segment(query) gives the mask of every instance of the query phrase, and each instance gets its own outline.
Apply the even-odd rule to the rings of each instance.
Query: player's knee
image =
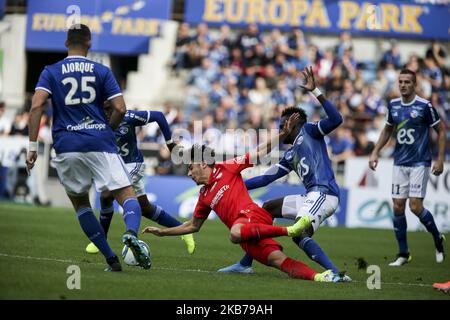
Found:
[[[111,193],[109,192],[102,192],[100,196],[100,200],[102,208],[103,207],[107,207],[111,206],[114,200],[114,199]]]
[[[397,215],[403,215],[405,211],[405,203],[399,202],[394,202],[393,206],[394,208],[394,213]]]
[[[157,207],[153,204],[149,202],[146,196],[142,197],[141,195],[139,198],[138,196],[138,201],[141,208],[142,214],[144,216],[148,218],[153,220],[153,217],[157,210]]]
[[[267,255],[266,259],[267,263],[267,265],[280,269],[282,264],[287,257],[284,253],[279,250],[275,251],[274,251]]]
[[[414,214],[419,215],[423,210],[423,205],[421,201],[411,201],[410,199],[409,205],[410,209]]]
[[[241,235],[240,230],[233,228],[230,231],[230,241],[235,244],[237,244],[241,242]]]

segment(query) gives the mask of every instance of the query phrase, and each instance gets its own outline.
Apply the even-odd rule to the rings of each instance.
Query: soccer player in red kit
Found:
[[[282,245],[270,238],[281,236],[297,236],[310,226],[311,222],[308,216],[303,216],[293,225],[289,227],[273,226],[272,217],[267,211],[254,203],[248,192],[240,172],[245,169],[252,166],[253,160],[265,156],[275,143],[289,134],[292,128],[298,121],[298,114],[293,114],[282,132],[267,142],[259,146],[255,151],[248,153],[243,156],[219,163],[214,163],[214,151],[210,148],[203,145],[194,145],[188,152],[191,161],[188,174],[198,185],[205,185],[201,188],[199,198],[192,219],[177,227],[161,229],[156,227],[146,227],[142,233],[152,233],[159,236],[174,236],[198,232],[212,209],[230,230],[230,242],[241,245],[242,249],[258,261],[263,264],[277,268],[295,278],[325,282],[333,282],[335,277],[332,271],[328,270],[322,273],[318,273],[306,265],[290,258],[282,252]]]

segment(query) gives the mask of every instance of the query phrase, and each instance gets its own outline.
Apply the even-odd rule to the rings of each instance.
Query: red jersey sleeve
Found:
[[[253,165],[250,161],[250,155],[251,154],[247,153],[245,155],[241,156],[225,161],[222,165],[228,170],[235,173],[239,173],[243,170],[250,167],[253,167]]]
[[[205,219],[207,219],[208,216],[211,211],[211,208],[206,205],[199,199],[196,205],[193,215],[194,218]]]

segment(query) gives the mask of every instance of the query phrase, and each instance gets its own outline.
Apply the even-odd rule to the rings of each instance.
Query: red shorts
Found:
[[[267,238],[256,241],[244,242],[240,243],[241,248],[253,258],[259,262],[263,264],[267,265],[268,256],[271,252],[276,251],[282,251],[283,247],[279,243],[274,240],[270,238]],[[272,225],[273,223],[272,218],[268,212],[262,208],[256,207],[241,212],[237,220],[232,225],[239,224],[259,223],[263,224]]]

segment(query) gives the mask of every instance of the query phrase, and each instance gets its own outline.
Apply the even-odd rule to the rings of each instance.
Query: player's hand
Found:
[[[376,154],[371,154],[371,156],[369,158],[369,164],[370,170],[371,168],[374,172],[375,171],[378,164],[378,162],[379,156]]]
[[[302,71],[302,74],[304,78],[305,83],[302,85],[298,85],[302,88],[308,91],[313,91],[316,87],[315,79],[312,67],[311,65],[310,67],[306,68]]]
[[[286,122],[281,133],[281,135],[287,136],[288,135],[291,133],[299,122],[300,118],[300,114],[298,113],[293,113]]]
[[[437,161],[433,164],[431,172],[436,176],[438,176],[443,173],[443,170],[444,166],[443,161]]]
[[[153,234],[161,237],[162,235],[162,229],[155,227],[149,227],[151,226],[144,228],[142,232],[143,233],[151,233]]]
[[[26,167],[28,175],[29,177],[31,173],[30,172],[33,167],[34,167],[37,157],[37,152],[35,151],[29,151],[27,155],[26,163]]]

